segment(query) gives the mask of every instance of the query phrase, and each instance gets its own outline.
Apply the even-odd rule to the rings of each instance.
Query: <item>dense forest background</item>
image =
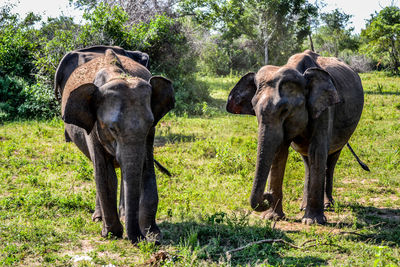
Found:
[[[386,71],[394,75],[400,75],[400,8],[395,6],[386,7],[372,15],[359,35],[355,34],[350,22],[351,16],[337,9],[329,13],[320,13],[323,1],[312,2],[305,0],[195,0],[154,0],[150,1],[124,0],[70,0],[71,5],[84,10],[83,22],[77,25],[71,17],[62,16],[43,20],[40,15],[30,13],[25,18],[13,13],[13,4],[0,5],[0,121],[24,118],[51,118],[59,114],[59,105],[55,99],[53,89],[53,79],[56,68],[63,55],[72,50],[94,45],[117,45],[129,50],[139,50],[150,54],[150,68],[153,74],[161,74],[173,80],[177,102],[174,114],[201,115],[210,98],[209,89],[199,78],[203,75],[216,76],[237,75],[256,70],[266,64],[283,65],[291,54],[308,49],[312,49],[324,56],[337,56],[359,72],[367,72],[373,70]]]

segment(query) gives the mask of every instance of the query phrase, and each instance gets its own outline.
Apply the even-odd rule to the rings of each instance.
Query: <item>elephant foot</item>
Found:
[[[123,236],[123,227],[122,225],[119,221],[113,225],[108,227],[103,224],[103,226],[101,234],[102,237],[109,237],[110,235],[115,237],[120,238]]]
[[[132,232],[129,236],[128,234],[128,239],[130,240],[133,245],[137,245],[140,242],[147,239],[145,237],[140,231],[138,232],[136,232],[132,234]]]
[[[285,217],[285,213],[284,215],[283,211],[279,211],[271,209],[269,209],[261,214],[262,219],[273,220],[275,221],[283,219]]]
[[[145,236],[147,241],[149,242],[153,242],[157,245],[158,245],[162,244],[160,243],[162,238],[162,234],[159,228],[156,224],[153,224],[151,227],[147,228],[144,229]]]
[[[322,225],[326,224],[327,220],[323,212],[307,212],[306,210],[306,214],[305,214],[302,219],[302,223],[306,225],[309,225],[317,223]]]
[[[92,215],[92,221],[94,222],[98,222],[102,221],[102,217],[101,210],[97,210],[97,208]]]

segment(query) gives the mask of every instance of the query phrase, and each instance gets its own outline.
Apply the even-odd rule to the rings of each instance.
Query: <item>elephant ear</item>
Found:
[[[98,89],[95,85],[91,83],[87,83],[82,85],[70,92],[69,96],[65,100],[65,102],[63,98],[62,105],[62,118],[65,123],[72,124],[85,129],[88,134],[90,133],[93,127],[96,120],[95,101],[95,96]]]
[[[332,79],[329,73],[319,68],[310,68],[305,71],[303,75],[306,80],[307,84],[306,86],[308,90],[308,108],[311,115],[314,119],[318,118],[324,110],[326,110],[328,107],[342,102]]]
[[[151,105],[152,113],[153,111],[154,121],[153,126],[155,126],[161,118],[169,112],[173,108],[175,104],[174,91],[171,81],[167,79],[160,76],[153,76],[149,81],[152,87]]]
[[[149,55],[143,52],[137,51],[125,51],[125,55],[130,58],[144,66],[149,70],[150,61],[149,59]]]
[[[230,92],[227,102],[226,109],[229,113],[238,114],[242,114],[255,115],[252,103],[252,98],[254,97],[257,88],[255,82],[255,73],[249,73],[244,75]]]

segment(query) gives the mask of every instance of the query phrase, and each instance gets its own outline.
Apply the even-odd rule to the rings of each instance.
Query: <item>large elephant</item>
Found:
[[[123,227],[118,217],[117,206],[117,187],[118,183],[114,167],[121,167],[121,192],[125,192],[120,202],[120,213],[124,213],[127,236],[133,242],[143,239],[149,233],[159,239],[160,231],[155,221],[158,202],[158,198],[153,159],[153,147],[156,124],[166,113],[174,107],[174,93],[171,81],[159,76],[151,76],[150,72],[142,65],[124,55],[116,53],[114,49],[106,49],[103,53],[82,64],[78,65],[74,70],[65,72],[63,68],[64,58],[57,70],[56,77],[66,81],[56,88],[62,97],[61,104],[62,117],[65,123],[65,135],[67,140],[73,141],[84,154],[93,162],[96,185],[96,209],[93,216],[101,218],[103,222],[102,237],[110,234],[121,237],[123,233]]]
[[[282,185],[289,146],[301,154],[305,167],[305,181],[302,207],[305,211],[302,221],[307,224],[316,223],[323,224],[327,222],[324,213],[324,206],[332,203],[332,185],[334,169],[342,149],[349,139],[356,128],[362,112],[364,100],[362,84],[360,78],[351,68],[341,61],[335,58],[322,57],[309,50],[289,57],[287,64],[281,67],[269,65],[263,67],[256,73],[249,73],[242,77],[230,93],[227,103],[227,111],[236,114],[248,114],[257,116],[258,124],[258,145],[256,171],[250,199],[251,206],[255,211],[263,211],[262,217],[270,219],[278,219],[284,217],[282,206]],[[264,192],[267,180],[269,180],[267,192]]]

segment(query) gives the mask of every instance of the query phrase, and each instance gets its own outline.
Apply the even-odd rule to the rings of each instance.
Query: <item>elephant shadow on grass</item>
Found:
[[[160,136],[161,135],[158,135],[155,137],[154,144],[155,147],[161,147],[168,143],[174,144],[177,143],[187,142],[191,142],[195,141],[196,137],[195,135],[188,135],[173,133],[168,133],[168,134]]]
[[[383,241],[388,246],[400,246],[400,233],[399,229],[400,221],[400,209],[394,208],[379,208],[371,206],[363,206],[358,204],[350,205],[350,207],[357,218],[357,222],[361,225],[360,228],[368,228],[367,232],[361,235],[357,235],[352,238],[364,239],[370,243],[373,243],[377,245],[381,245]]]
[[[191,221],[179,222],[175,222],[165,221],[159,224],[164,236],[162,243],[165,245],[171,245],[181,247],[185,247],[197,254],[197,259],[204,260],[216,264],[220,264],[221,260],[228,262],[232,265],[252,265],[264,263],[275,265],[307,266],[310,265],[323,265],[328,263],[324,259],[312,256],[281,256],[289,249],[294,249],[282,243],[272,243],[254,244],[240,251],[232,252],[226,256],[226,252],[259,240],[266,239],[282,239],[291,243],[293,242],[284,232],[270,227],[270,222],[266,222],[266,225],[252,226],[242,220],[232,220],[226,217],[224,213],[217,213],[210,216],[203,222],[195,222]]]
[[[364,91],[364,94],[369,95],[400,95],[400,92],[392,91],[373,91],[368,90]]]

